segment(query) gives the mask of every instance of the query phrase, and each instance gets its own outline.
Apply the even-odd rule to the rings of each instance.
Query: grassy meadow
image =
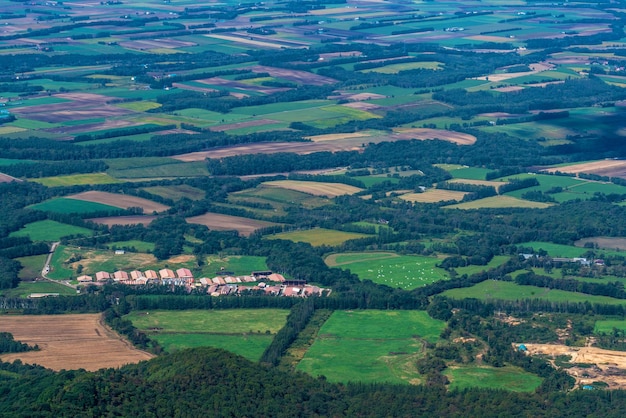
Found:
[[[279,239],[288,240],[296,242],[303,242],[308,243],[314,246],[319,246],[323,245],[332,246],[340,245],[346,241],[353,239],[366,238],[372,236],[365,234],[332,230],[322,228],[315,228],[315,229],[284,232],[264,237],[270,239]]]
[[[10,234],[10,236],[29,236],[32,241],[57,241],[62,237],[73,235],[83,235],[88,236],[93,235],[94,231],[86,228],[65,224],[51,220],[42,220],[25,225],[23,228]]]
[[[67,198],[54,198],[43,202],[29,206],[29,208],[46,212],[51,212],[63,214],[70,214],[74,213],[83,215],[87,215],[91,213],[106,212],[119,212],[120,208],[99,203],[80,200]]]
[[[531,392],[538,388],[542,382],[541,378],[533,374],[529,373],[518,367],[509,366],[499,367],[493,367],[466,366],[449,368],[442,373],[450,380],[449,388],[460,390],[471,388],[502,389],[517,392]]]

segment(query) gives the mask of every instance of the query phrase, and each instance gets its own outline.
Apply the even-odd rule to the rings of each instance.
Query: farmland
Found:
[[[284,324],[288,311],[275,309],[256,309],[252,310],[238,309],[236,310],[199,311],[135,311],[127,317],[136,327],[148,333],[150,337],[158,341],[166,351],[170,352],[186,348],[209,346],[226,349],[254,361],[258,360],[265,349],[270,343],[273,336]]]
[[[297,191],[317,196],[330,197],[334,197],[343,195],[356,193],[362,190],[360,188],[344,184],[330,183],[303,181],[289,180],[280,180],[278,181],[266,182],[262,184],[267,187],[278,187]]]
[[[30,207],[33,209],[64,214],[69,214],[73,213],[84,214],[103,212],[117,211],[120,209],[113,206],[100,203],[67,198],[57,198],[33,205]]]
[[[373,253],[354,253],[332,254],[325,259],[326,264],[332,267],[339,267],[347,269],[358,275],[361,280],[370,280],[376,283],[396,288],[397,287],[409,290],[440,280],[448,279],[447,272],[435,266],[441,261],[435,257],[412,256],[401,256],[395,253],[375,252]]]
[[[35,322],[31,316],[3,316],[0,331],[12,333],[15,338],[28,344],[40,346],[40,350],[23,353],[11,354],[5,354],[1,357],[3,361],[12,361],[18,359],[25,363],[38,364],[55,370],[83,368],[87,370],[96,370],[101,368],[118,367],[127,364],[149,359],[152,355],[135,349],[128,343],[101,323],[101,314],[81,314],[80,315],[38,316]]]
[[[169,207],[149,200],[132,196],[122,195],[104,192],[90,191],[69,196],[70,199],[81,200],[89,202],[102,204],[127,209],[125,208],[137,207],[141,208],[145,213],[160,212],[168,209]]]
[[[323,375],[331,381],[345,382],[350,381],[373,382],[413,383],[420,381],[420,377],[412,364],[422,353],[424,342],[435,342],[443,328],[443,322],[431,319],[424,311],[368,311],[336,311],[321,328],[317,338],[297,368],[315,376]]]
[[[206,214],[193,217],[187,218],[188,223],[204,225],[210,229],[222,231],[235,230],[246,236],[250,235],[256,230],[274,225],[274,223],[253,219],[215,213],[206,213]]]
[[[348,240],[363,238],[366,238],[370,235],[359,233],[355,233],[332,230],[321,228],[317,228],[309,230],[285,232],[267,236],[268,239],[279,239],[288,240],[296,242],[303,242],[308,243],[314,246],[331,245],[331,246],[340,244]]]
[[[13,233],[12,236],[29,236],[34,241],[57,241],[62,237],[72,235],[92,235],[93,231],[85,228],[64,224],[50,220],[44,220],[25,225],[25,227]]]

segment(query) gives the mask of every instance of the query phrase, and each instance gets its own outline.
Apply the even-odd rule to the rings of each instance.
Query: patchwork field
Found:
[[[339,245],[348,240],[371,237],[371,235],[325,229],[326,228],[314,228],[314,229],[295,231],[285,232],[267,236],[264,238],[269,239],[282,239],[297,242],[305,242],[315,246],[327,245],[332,246]]]
[[[441,260],[433,257],[417,256],[403,256],[389,252],[366,252],[362,253],[346,253],[332,254],[325,258],[325,262],[328,266],[348,269],[353,273],[358,275],[361,280],[370,280],[375,283],[382,284],[395,288],[400,288],[410,290],[441,280],[445,280],[449,278],[445,270],[435,267]]]
[[[437,341],[441,332],[445,326],[444,322],[430,318],[425,311],[388,311],[367,310],[363,311],[335,311],[321,328],[315,341],[296,368],[314,376],[324,375],[329,381],[338,382],[356,381],[365,382],[420,383],[421,378],[415,367],[415,360],[422,355],[425,342],[433,343]]]
[[[139,207],[143,209],[144,213],[162,212],[170,208],[168,206],[138,197],[98,191],[89,191],[69,196],[68,198],[103,204],[125,209],[133,207]]]
[[[278,180],[276,181],[270,181],[262,183],[265,187],[278,187],[297,191],[317,196],[323,196],[331,198],[338,196],[357,193],[363,190],[354,186],[338,183],[328,183],[309,181],[287,180]]]
[[[188,348],[207,346],[222,348],[243,356],[253,361],[258,361],[266,348],[271,342],[276,333],[284,326],[289,310],[271,309],[235,309],[229,310],[148,311],[134,311],[125,317],[131,321],[135,327],[145,332],[153,339],[159,342],[167,352]]]
[[[241,217],[214,213],[206,213],[206,214],[188,218],[185,220],[189,223],[204,225],[211,229],[220,231],[231,230],[235,230],[245,236],[249,236],[256,230],[267,227],[277,225],[276,223]]]
[[[84,369],[94,371],[103,368],[120,367],[126,364],[135,363],[152,358],[151,354],[133,348],[131,344],[102,324],[101,314],[68,314],[64,315],[10,316],[3,315],[0,324],[0,331],[12,333],[15,339],[30,345],[39,345],[40,351],[0,355],[1,361],[10,362],[18,359],[25,363],[36,364],[55,370]]]

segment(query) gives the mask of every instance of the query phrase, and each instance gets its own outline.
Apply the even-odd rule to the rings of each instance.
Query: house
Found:
[[[176,275],[177,273],[178,278],[185,279],[189,279],[189,278],[193,279],[193,275],[191,271],[189,269],[185,268],[180,268],[176,270]]]
[[[129,276],[127,272],[123,271],[115,271],[113,275],[113,279],[116,281],[128,280],[129,278]]]
[[[131,279],[136,280],[142,278],[146,278],[142,272],[137,270],[133,270],[135,271],[131,271],[130,274]]]
[[[159,275],[161,279],[172,279],[176,278],[176,276],[174,272],[170,269],[164,268],[166,269],[163,269],[159,270]]]
[[[91,282],[93,281],[93,277],[88,275],[82,275],[78,277],[77,280],[80,283]]]
[[[108,272],[100,271],[101,272],[97,272],[95,276],[96,276],[96,281],[100,282],[109,280],[111,278],[109,273]]]
[[[158,279],[159,277],[155,270],[147,270],[144,272],[144,276],[148,279]]]

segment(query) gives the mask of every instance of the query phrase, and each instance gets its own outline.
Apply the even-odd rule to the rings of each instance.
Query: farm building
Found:
[[[278,282],[285,282],[285,279],[283,275],[277,273],[273,273],[266,277],[271,281]]]
[[[155,270],[147,270],[144,272],[144,276],[148,279],[159,279],[159,277]]]
[[[95,276],[96,276],[96,281],[106,281],[110,279],[111,278],[109,273],[108,272],[100,271],[101,272],[97,272]]]
[[[176,276],[174,272],[170,269],[166,269],[168,268],[159,270],[159,275],[161,279],[172,279],[176,278]]]
[[[113,278],[115,281],[128,280],[129,278],[128,272],[122,271],[121,270],[119,271],[114,272],[113,277]]]
[[[88,275],[82,275],[78,277],[77,280],[80,283],[91,282],[93,281],[93,277]]]
[[[136,270],[132,271],[131,270],[130,275],[131,279],[136,280],[141,278],[145,278],[144,274],[140,271]]]
[[[193,279],[193,275],[191,271],[189,269],[185,268],[181,268],[176,270],[176,274],[178,278],[185,279],[189,279],[189,278]]]

